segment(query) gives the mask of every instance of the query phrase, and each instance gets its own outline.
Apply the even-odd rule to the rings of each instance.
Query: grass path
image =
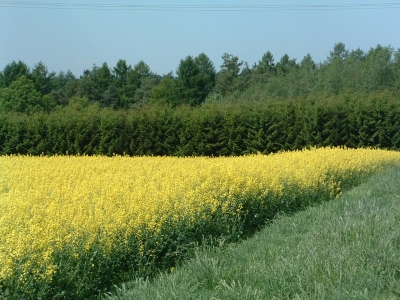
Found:
[[[194,258],[188,261],[169,274],[163,273],[152,282],[140,280],[124,285],[107,299],[252,299],[400,299],[400,165],[382,175],[375,176],[365,183],[345,193],[340,198],[306,210],[291,216],[282,216],[272,224],[248,240],[238,244],[199,250]]]

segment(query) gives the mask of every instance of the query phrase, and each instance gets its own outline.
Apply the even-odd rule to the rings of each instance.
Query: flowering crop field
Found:
[[[234,240],[263,226],[280,211],[291,212],[339,196],[342,191],[358,184],[366,177],[400,163],[400,152],[366,149],[321,148],[270,155],[208,158],[204,157],[150,157],[54,156],[50,157],[16,156],[0,156],[0,295],[10,295],[14,297],[73,298],[83,298],[135,276],[149,276],[159,269],[172,267],[183,250],[191,244],[201,242],[204,238],[221,236]]]

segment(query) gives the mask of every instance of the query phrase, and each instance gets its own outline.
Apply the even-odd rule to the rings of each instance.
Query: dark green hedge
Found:
[[[208,104],[197,108],[187,107],[170,108],[153,106],[131,111],[103,109],[96,105],[90,105],[85,107],[69,106],[59,109],[48,114],[44,113],[31,115],[4,113],[0,115],[0,154],[29,154],[33,155],[76,154],[130,155],[217,156],[240,155],[259,152],[268,153],[314,146],[376,147],[396,150],[400,150],[400,98],[389,91],[369,94],[351,93],[330,97],[314,96],[303,99],[287,100],[239,104]]]

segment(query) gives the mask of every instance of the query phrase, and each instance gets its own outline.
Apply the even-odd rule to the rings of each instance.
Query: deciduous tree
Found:
[[[53,101],[51,97],[42,97],[41,93],[36,90],[33,81],[29,79],[25,76],[18,77],[18,79],[11,83],[9,87],[7,88],[0,89],[0,110],[8,112],[12,111],[31,114],[38,111],[49,111],[55,106],[55,102]]]

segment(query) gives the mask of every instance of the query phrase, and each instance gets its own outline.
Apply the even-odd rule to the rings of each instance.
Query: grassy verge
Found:
[[[196,257],[169,273],[163,273],[152,282],[141,280],[125,284],[106,299],[306,299],[400,299],[400,167],[396,167],[385,174],[373,177],[365,183],[343,194],[339,199],[324,203],[291,216],[281,216],[273,224],[246,241],[236,245],[224,246],[197,251]]]

